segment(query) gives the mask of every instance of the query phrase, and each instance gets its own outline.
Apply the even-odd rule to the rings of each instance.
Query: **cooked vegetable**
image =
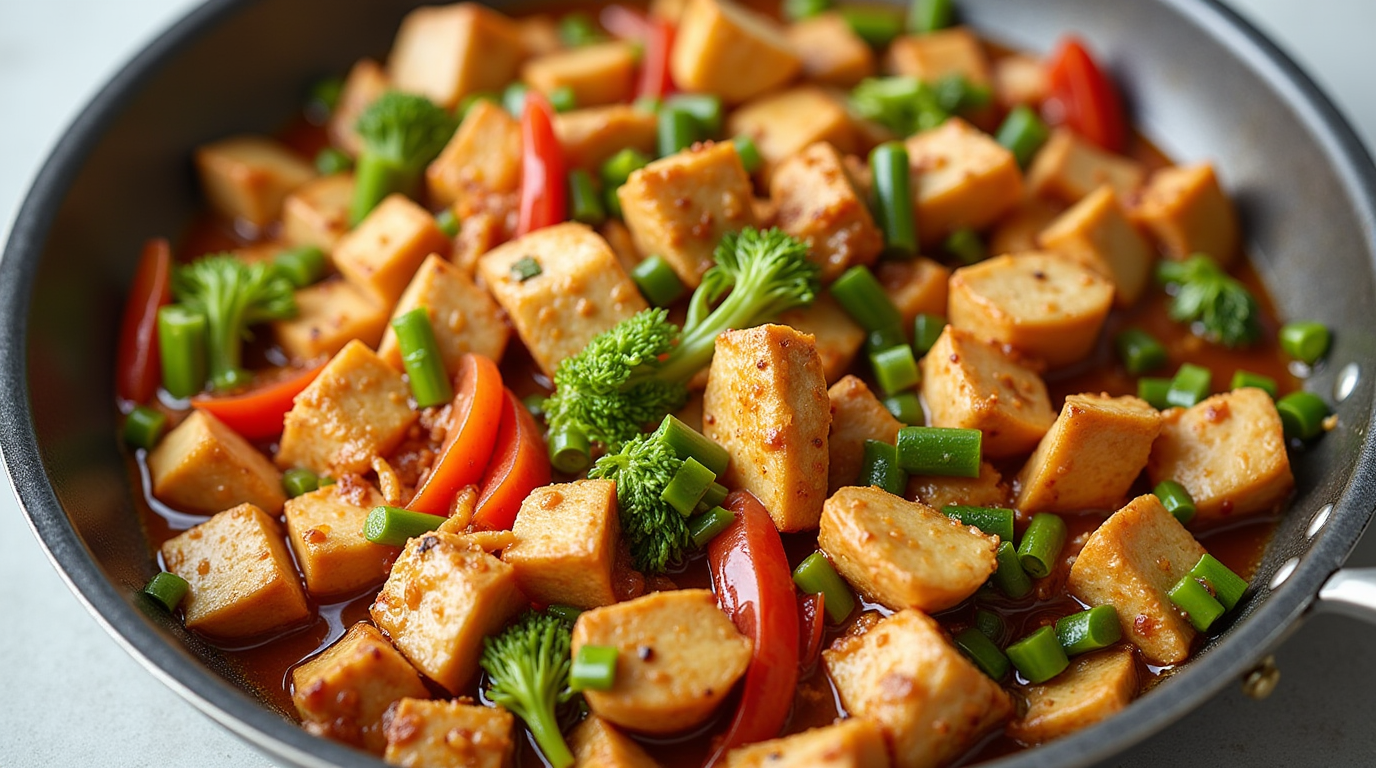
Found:
[[[823,552],[814,552],[802,561],[792,574],[793,582],[806,594],[824,594],[824,609],[832,623],[841,624],[854,611],[855,599],[848,585],[837,573]]]
[[[498,636],[485,638],[480,664],[487,673],[489,683],[488,698],[522,719],[530,730],[544,758],[555,768],[567,768],[573,764],[574,758],[560,730],[557,715],[558,707],[571,700],[573,693],[570,688],[571,648],[571,628],[565,620],[547,613],[527,612]]]
[[[976,429],[949,428],[910,426],[900,430],[897,443],[899,465],[911,475],[933,475],[963,477],[978,477],[980,472],[982,433]]]
[[[1207,631],[1217,619],[1221,617],[1226,611],[1224,607],[1206,587],[1189,574],[1180,579],[1168,594],[1171,601],[1183,612],[1190,623],[1195,629],[1201,632]]]
[[[881,48],[887,45],[903,32],[903,17],[894,10],[881,7],[847,7],[840,10],[840,14],[854,33],[872,47]]]
[[[946,324],[946,319],[940,315],[925,313],[920,313],[914,318],[913,347],[915,354],[919,357],[923,356],[933,347],[943,331]]]
[[[902,495],[907,486],[908,474],[898,466],[896,449],[893,445],[875,440],[866,439],[863,444],[863,456],[860,473],[854,484],[861,486],[875,486],[896,495]]]
[[[695,546],[700,549],[706,547],[708,543],[721,533],[735,521],[735,514],[719,506],[714,506],[705,512],[688,520],[689,534]]]
[[[932,88],[920,80],[909,77],[866,78],[851,91],[850,99],[851,105],[858,115],[881,124],[900,136],[904,137],[939,126],[950,117],[940,105]]]
[[[457,215],[452,208],[446,208],[435,215],[435,221],[436,225],[445,235],[451,239],[457,237],[461,229],[461,223]]]
[[[147,406],[140,405],[134,408],[126,418],[123,430],[124,441],[131,446],[150,450],[155,446],[167,429],[168,421],[166,414]]]
[[[1194,502],[1189,493],[1182,485],[1172,480],[1163,480],[1156,485],[1153,492],[1161,502],[1163,507],[1183,525],[1187,525],[1193,518],[1197,511]]]
[[[1000,681],[1007,675],[1010,665],[1008,657],[987,637],[978,628],[972,627],[964,630],[953,637],[954,644],[984,672],[996,681]]]
[[[1118,334],[1114,339],[1115,347],[1125,367],[1130,374],[1139,375],[1160,368],[1167,362],[1168,356],[1165,346],[1153,336],[1139,328],[1130,328]]]
[[[1039,513],[1034,515],[1019,544],[1018,551],[1019,560],[1027,574],[1035,578],[1046,578],[1054,569],[1055,563],[1067,539],[1067,528],[1064,521],[1059,515],[1048,513]]]
[[[978,608],[975,612],[975,627],[991,641],[997,645],[1001,645],[1007,630],[1007,624],[1000,614],[993,611]]]
[[[661,500],[683,515],[688,516],[698,507],[708,489],[715,481],[717,476],[694,458],[690,457],[685,459],[661,494]]]
[[[1246,387],[1251,387],[1261,389],[1269,394],[1274,400],[1278,395],[1278,386],[1276,380],[1268,376],[1244,370],[1236,370],[1229,386],[1230,389],[1238,389]]]
[[[963,263],[968,265],[980,262],[988,257],[988,251],[978,234],[973,228],[965,227],[955,231],[944,240],[943,249]]]
[[[531,491],[550,482],[551,469],[546,447],[538,426],[529,412],[509,390],[504,390],[505,398],[501,408],[501,418],[489,464],[483,474],[481,489],[472,522],[477,529],[509,530],[523,501]]]
[[[452,386],[439,351],[427,309],[423,307],[418,307],[392,320],[391,326],[395,331],[403,365],[408,377],[412,394],[418,405],[423,408],[442,404],[451,400],[453,396]]]
[[[724,110],[721,98],[715,95],[702,93],[681,93],[671,96],[664,102],[662,110],[677,110],[692,115],[698,127],[697,133],[704,139],[713,139],[721,134],[724,116]]]
[[[1286,438],[1305,440],[1313,439],[1323,432],[1325,419],[1329,416],[1329,410],[1322,398],[1310,392],[1298,391],[1285,396],[1276,402],[1276,409],[1280,416]]]
[[[1143,377],[1138,380],[1138,397],[1144,400],[1159,410],[1163,410],[1171,406],[1167,399],[1173,380],[1159,377]]]
[[[911,347],[903,344],[871,355],[870,360],[877,384],[886,395],[896,394],[914,388],[920,381],[920,373]]]
[[[1120,640],[1122,632],[1117,610],[1111,605],[1100,605],[1085,611],[1069,615],[1057,620],[1054,626],[1058,641],[1068,656],[1074,656],[1108,647]]]
[[[173,573],[163,571],[155,575],[144,588],[143,592],[169,611],[175,611],[189,590],[189,585],[187,581]]]
[[[995,134],[997,142],[1012,152],[1020,167],[1026,168],[1031,162],[1033,157],[1050,136],[1048,128],[1031,108],[1025,105],[1020,105],[1011,110]]]
[[[900,142],[887,142],[876,147],[870,153],[869,162],[873,180],[875,217],[884,235],[887,256],[899,258],[911,258],[917,254],[917,238],[911,188],[911,170],[906,149]]]
[[[1246,591],[1249,584],[1212,555],[1204,554],[1189,573],[1190,577],[1208,586],[1209,590],[1228,612],[1234,609]]]
[[[390,194],[398,192],[410,196],[416,195],[427,164],[437,156],[455,132],[457,123],[450,113],[421,95],[389,91],[374,102],[359,116],[355,129],[363,145],[358,157],[353,197],[349,209],[350,223],[357,225],[380,202]]]
[[[993,579],[994,583],[1005,595],[1016,600],[1028,595],[1033,588],[1032,581],[1023,569],[1013,541],[1001,541],[996,553],[997,569],[994,574]]]
[[[522,138],[522,164],[519,215],[515,234],[519,236],[564,221],[567,217],[567,187],[563,151],[553,127],[553,110],[547,99],[539,93],[533,93],[524,98],[524,107],[520,114]]]
[[[635,95],[641,98],[662,98],[674,90],[674,85],[670,71],[670,57],[675,35],[674,27],[667,21],[656,16],[645,21],[644,44],[640,66],[640,77]]]
[[[975,526],[985,533],[999,536],[1000,542],[1015,543],[1014,524],[1015,514],[1012,509],[993,507],[950,505],[941,509],[946,515],[960,520],[963,524]]]
[[[1063,672],[1070,663],[1058,640],[1054,627],[1044,626],[1008,647],[1006,652],[1009,659],[1023,677],[1033,684],[1044,682]]]
[[[295,498],[318,490],[320,486],[320,477],[310,470],[303,468],[292,468],[283,473],[282,484],[284,490],[290,498]]]
[[[819,15],[829,9],[832,4],[829,0],[784,0],[781,6],[783,16],[790,21],[799,21]]]
[[[615,683],[616,664],[619,650],[614,646],[583,645],[573,659],[569,676],[570,687],[572,691],[593,690],[610,690]]]
[[[915,392],[905,392],[884,398],[882,402],[887,410],[899,421],[906,425],[920,426],[924,424],[925,418],[920,401]]]
[[[1104,72],[1079,39],[1073,36],[1064,37],[1047,64],[1047,76],[1051,94],[1061,105],[1066,123],[1075,131],[1100,147],[1111,152],[1122,152],[1127,138],[1126,122],[1120,98],[1113,82]]]
[[[603,199],[589,172],[584,169],[573,169],[568,175],[570,216],[572,220],[594,226],[600,225],[606,219],[607,215]]]
[[[444,517],[417,512],[391,506],[381,505],[372,509],[367,516],[364,528],[364,537],[371,543],[399,547],[404,546],[409,539],[416,538],[437,528],[445,521]]]
[[[547,94],[547,98],[551,107],[557,112],[565,112],[573,110],[577,107],[576,94],[571,86],[563,85],[554,89]]]
[[[649,303],[657,307],[669,307],[686,293],[687,289],[677,274],[661,256],[651,255],[637,264],[630,274],[642,294]]]
[[[153,239],[145,243],[124,310],[116,363],[116,395],[119,400],[139,404],[148,402],[156,395],[161,372],[158,335],[159,309],[171,302],[171,250],[166,239]]]
[[[863,266],[855,266],[848,269],[831,284],[829,292],[851,317],[868,332],[881,334],[882,341],[875,342],[882,345],[877,351],[896,345],[903,337],[901,314],[871,271]]]
[[[763,162],[756,143],[749,135],[741,134],[732,139],[733,144],[744,168],[748,174],[753,174],[759,169]]]
[[[951,26],[954,20],[953,3],[949,0],[913,0],[909,8],[907,30],[916,34],[930,33]]]
[[[249,328],[257,323],[293,317],[297,311],[292,283],[268,263],[246,264],[228,253],[205,257],[175,270],[173,277],[173,294],[179,305],[206,317],[207,358],[210,382],[216,390],[233,389],[249,382],[251,375],[241,367],[242,341],[251,337]]]
[[[457,385],[448,426],[434,464],[407,507],[412,510],[437,515],[447,514],[453,498],[464,487],[478,482],[493,453],[501,421],[504,390],[501,376],[494,362],[483,356],[467,354],[462,358],[455,380]]]
[[[596,23],[588,14],[581,12],[573,12],[560,17],[557,30],[559,39],[564,45],[573,48],[604,41],[606,37],[598,27]]]
[[[1200,254],[1182,262],[1162,261],[1157,268],[1157,280],[1174,294],[1168,313],[1173,320],[1191,323],[1196,333],[1208,340],[1230,347],[1246,346],[1256,341],[1261,334],[1259,305],[1246,287],[1230,276],[1210,257]]]
[[[658,154],[662,157],[674,154],[687,148],[699,139],[699,123],[696,117],[688,111],[666,104],[658,113]]]
[[[1322,358],[1327,351],[1330,343],[1330,334],[1327,327],[1320,323],[1309,321],[1293,321],[1281,327],[1278,337],[1281,348],[1287,355],[1308,365],[1312,365]]]
[[[188,398],[204,389],[207,369],[206,357],[207,321],[202,313],[181,305],[167,305],[157,311],[157,342],[163,388],[173,397],[180,399]]]
[[[327,266],[325,254],[320,248],[313,246],[302,246],[281,252],[273,258],[273,265],[298,289],[306,287],[320,281],[325,275]]]

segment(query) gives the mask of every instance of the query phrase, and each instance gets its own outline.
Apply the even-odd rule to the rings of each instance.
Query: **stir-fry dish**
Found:
[[[1054,740],[1117,714],[1230,624],[1294,484],[1289,455],[1334,426],[1327,404],[1300,386],[1328,350],[1330,329],[1301,319],[1281,325],[1242,251],[1238,221],[1223,182],[1208,161],[1174,165],[1133,132],[1109,71],[1073,36],[1042,59],[1000,47],[955,22],[949,1],[919,0],[909,9],[787,0],[777,14],[720,0],[659,0],[647,11],[617,5],[516,18],[475,3],[418,8],[404,18],[386,61],[359,60],[343,78],[323,81],[279,134],[224,137],[194,153],[208,211],[173,248],[163,239],[146,245],[124,316],[116,384],[131,470],[160,567],[144,593],[229,657],[235,674],[307,730],[408,766],[844,766],[922,768],[972,762]]]

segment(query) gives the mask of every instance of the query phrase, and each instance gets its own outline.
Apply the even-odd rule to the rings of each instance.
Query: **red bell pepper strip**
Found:
[[[647,31],[644,41],[644,47],[636,96],[644,98],[663,98],[671,93],[674,89],[670,68],[670,58],[675,32],[674,27],[667,21],[657,18],[650,18],[647,23]]]
[[[487,357],[470,353],[462,356],[455,384],[456,393],[452,402],[449,426],[437,459],[407,508],[414,511],[443,516],[450,513],[453,500],[464,487],[478,483],[492,458],[504,407],[504,387],[497,365]]]
[[[731,748],[776,737],[791,710],[799,669],[799,626],[798,603],[782,541],[766,508],[749,492],[737,491],[728,496],[723,506],[736,513],[736,521],[708,544],[708,560],[719,605],[740,631],[753,640],[752,660],[745,677],[742,696],[727,732],[717,743],[708,767],[719,764]]]
[[[511,528],[521,504],[531,491],[550,482],[551,469],[546,446],[537,424],[528,409],[507,389],[491,463],[484,474],[472,525],[479,530],[507,530]]]
[[[553,129],[553,110],[545,96],[532,90],[526,97],[521,118],[522,141],[522,174],[518,223],[516,232],[518,236],[564,221],[567,217],[567,182],[562,149]]]
[[[800,653],[800,670],[810,671],[818,661],[824,637],[825,611],[825,592],[812,595],[799,595]]]
[[[157,311],[171,302],[171,249],[167,240],[159,238],[146,241],[125,307],[117,356],[116,391],[117,398],[127,404],[141,404],[150,401],[156,394],[160,383],[161,373],[157,337]]]
[[[647,35],[649,21],[643,12],[621,4],[612,4],[603,8],[599,15],[599,20],[602,26],[615,37],[625,40],[643,40]]]
[[[274,437],[282,433],[285,415],[292,409],[295,398],[315,380],[324,367],[323,363],[287,379],[238,395],[221,397],[199,396],[192,400],[191,407],[214,416],[231,429],[250,440],[260,440]]]
[[[1060,105],[1066,124],[1073,130],[1105,150],[1119,153],[1124,150],[1127,137],[1126,122],[1120,97],[1113,82],[1098,65],[1080,40],[1073,36],[1066,36],[1048,61],[1048,80],[1052,99]]]

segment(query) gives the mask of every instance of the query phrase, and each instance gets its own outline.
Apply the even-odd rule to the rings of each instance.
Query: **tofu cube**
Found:
[[[427,697],[428,692],[418,673],[375,627],[365,622],[358,622],[347,633],[322,653],[292,670],[292,698],[304,728],[314,734],[360,747],[380,755],[386,746],[383,724],[384,715],[393,703],[407,697]]]
[[[1129,199],[1142,184],[1146,175],[1145,167],[1138,161],[1103,150],[1067,129],[1054,129],[1051,136],[1034,157],[1027,171],[1027,187],[1034,195],[1056,199],[1073,204],[1106,183],[1123,199]]]
[[[464,95],[484,91],[498,91],[514,79],[526,51],[518,23],[504,15],[476,2],[463,2],[454,5],[420,7],[407,14],[402,21],[393,44],[388,66],[393,85],[399,90],[424,95],[444,108],[453,109]]]
[[[654,162],[632,173],[629,179],[617,192],[626,223],[640,253],[661,255],[689,288],[696,288],[704,272],[714,264],[713,253],[722,235],[756,225],[751,182],[731,142],[705,143]]]
[[[584,690],[584,696],[593,714],[617,726],[649,734],[667,734],[683,731],[704,723],[731,691],[750,663],[752,644],[719,608],[710,589],[686,589],[653,593],[635,599],[582,612],[574,625],[571,650],[575,658],[583,645],[615,646],[618,650],[614,684],[609,690]]]
[[[1051,426],[1055,418],[1044,382],[1037,372],[997,345],[980,340],[975,334],[948,325],[921,363],[922,377],[921,389],[929,410],[931,426],[978,429],[983,433],[982,446],[983,455],[992,458],[1005,458],[1024,455],[1033,449]]]
[[[1244,388],[1213,396],[1187,410],[1175,409],[1165,412],[1160,437],[1153,445],[1147,469],[1153,485],[1170,478],[1187,488],[1198,510],[1190,525],[1199,528],[1249,515],[1277,510],[1295,487],[1281,422],[1271,397],[1260,389]]]
[[[483,706],[463,701],[427,700],[423,697],[401,699],[387,712],[385,729],[386,737],[385,761],[394,766],[431,766],[435,767],[460,766],[467,768],[503,768],[510,764],[516,743],[513,733],[514,721],[513,715],[504,708]]]
[[[990,64],[979,38],[966,27],[955,27],[919,35],[906,35],[898,37],[890,44],[885,61],[885,68],[890,74],[914,78],[932,84],[947,76],[958,75],[971,85],[988,88],[993,84]]]
[[[385,69],[373,59],[363,58],[353,65],[346,78],[339,100],[327,123],[327,134],[331,144],[356,157],[362,149],[362,140],[355,128],[360,115],[375,101],[392,87]]]
[[[816,298],[811,306],[789,310],[779,316],[779,323],[814,337],[814,344],[823,368],[825,379],[828,383],[834,382],[846,373],[865,340],[865,331],[828,295],[824,293]]]
[[[1134,482],[1146,466],[1154,441],[1161,430],[1161,414],[1148,403],[1138,398],[1085,394],[1067,396],[1059,416],[1019,474],[1016,507],[1024,513],[1111,510],[1120,507]]]
[[[975,478],[966,478],[943,476],[914,476],[910,478],[905,493],[905,497],[938,510],[953,505],[999,507],[1008,507],[1011,497],[1011,492],[998,470],[988,462],[981,462],[979,475]]]
[[[489,292],[478,286],[456,266],[435,255],[430,255],[424,262],[399,300],[393,314],[393,319],[423,306],[427,310],[441,358],[450,377],[457,374],[462,356],[468,352],[500,361],[511,333]],[[395,369],[402,370],[402,359],[395,331],[388,323],[377,354]]]
[[[726,768],[887,768],[890,764],[883,732],[877,724],[867,719],[851,717],[831,725],[812,729],[781,738],[760,742],[732,750],[726,757]]]
[[[555,115],[554,128],[569,167],[585,169],[596,174],[607,160],[624,148],[631,148],[652,156],[657,153],[657,119],[655,113],[623,104],[614,104],[573,110]]]
[[[574,768],[659,768],[657,764],[637,742],[600,717],[589,715],[569,734],[569,745],[575,757]]]
[[[631,43],[618,40],[587,45],[548,54],[527,61],[521,70],[521,79],[540,92],[548,94],[560,88],[569,88],[574,96],[574,103],[582,108],[629,101],[634,95],[638,52]]]
[[[385,455],[399,444],[419,415],[409,407],[410,390],[400,374],[359,341],[351,341],[325,367],[311,384],[295,398],[293,408],[287,414],[276,462],[280,468],[302,467],[335,477],[347,472],[360,473],[369,470],[373,457]]]
[[[478,270],[489,290],[504,310],[537,364],[547,374],[552,376],[561,361],[580,351],[596,336],[648,306],[604,239],[585,225],[571,222],[540,229],[489,251],[479,258]],[[525,259],[534,259],[541,273],[525,278],[514,266]]]
[[[280,218],[284,201],[289,194],[316,176],[315,167],[287,147],[272,139],[255,136],[236,136],[201,146],[196,151],[196,163],[203,189],[210,205],[217,214],[231,221],[243,220],[260,229]]]
[[[478,259],[508,238],[503,219],[493,212],[480,211],[463,220],[459,234],[455,240],[451,261],[464,274],[471,278],[476,275]]]
[[[875,487],[843,487],[826,501],[821,518],[818,544],[842,576],[866,598],[894,610],[913,608],[933,614],[959,604],[980,588],[996,568],[995,554],[999,540],[923,504],[912,502]]]
[[[988,252],[992,255],[1014,254],[1038,249],[1038,237],[1044,229],[1060,216],[1063,209],[1060,203],[1037,197],[1028,197],[1016,208],[1003,217],[988,234]]]
[[[545,486],[532,491],[521,505],[512,528],[518,541],[504,552],[503,559],[514,568],[517,581],[523,593],[537,603],[570,605],[585,609],[611,604],[617,601],[613,578],[619,531],[615,482],[608,480],[586,479],[570,483]]]
[[[387,575],[392,561],[399,552],[398,548],[371,543],[363,536],[363,529],[371,508],[385,503],[384,497],[370,486],[362,485],[357,495],[341,493],[337,484],[289,500],[285,506],[287,536],[297,563],[305,579],[307,591],[314,597],[327,597],[345,594],[382,583]]]
[[[958,118],[952,118],[939,127],[916,134],[905,141],[913,176],[913,194],[917,228],[922,241],[927,244],[938,243],[953,232],[962,228],[982,229],[995,222],[1019,203],[1023,195],[1022,176],[1014,156],[990,136]]]
[[[726,122],[729,135],[748,135],[754,140],[762,160],[764,179],[770,179],[778,165],[811,145],[822,142],[829,143],[842,153],[854,152],[856,143],[849,114],[843,103],[827,92],[815,86],[803,86],[761,96],[733,111]]]
[[[778,204],[777,225],[784,232],[808,244],[810,258],[822,265],[822,280],[829,283],[851,266],[872,264],[884,247],[883,236],[875,224],[867,204],[858,194],[845,169],[840,152],[831,144],[820,141],[785,159],[771,175],[771,198]]]
[[[872,393],[863,381],[852,375],[847,375],[829,388],[828,393],[831,411],[831,422],[828,440],[828,494],[834,494],[840,487],[855,485],[862,467],[864,441],[871,440],[894,444],[902,425]]]
[[[1008,734],[1021,743],[1031,745],[1046,743],[1102,721],[1123,710],[1136,697],[1138,685],[1136,665],[1131,648],[1122,644],[1074,659],[1067,670],[1046,683],[1027,687],[1024,691],[1028,704],[1026,713],[1008,725]]]
[[[354,187],[353,173],[340,173],[316,178],[303,184],[285,198],[282,210],[282,236],[291,245],[318,247],[329,254],[341,238],[349,229],[349,213]]]
[[[167,570],[187,581],[189,588],[182,606],[186,628],[225,640],[249,638],[306,621],[312,615],[276,521],[253,504],[242,504],[219,513],[162,544],[161,553]]]
[[[1115,304],[1120,307],[1132,307],[1148,286],[1155,257],[1154,251],[1129,218],[1111,187],[1104,185],[1081,200],[1053,221],[1038,237],[1038,244],[1043,248],[1069,257],[1112,281],[1115,288]]]
[[[1169,598],[1168,592],[1207,552],[1183,526],[1164,508],[1155,495],[1144,495],[1135,499],[1113,514],[1092,533],[1072,565],[1067,583],[1070,593],[1090,606],[1113,605],[1117,610],[1124,638],[1136,645],[1149,662],[1162,665],[1177,664],[1188,658],[1195,630]]]
[[[675,84],[684,90],[716,93],[728,104],[736,104],[784,85],[795,77],[801,69],[801,62],[776,22],[766,16],[726,0],[688,0],[680,18],[670,58],[670,70]]]
[[[823,662],[847,714],[875,721],[886,734],[894,768],[938,768],[972,747],[981,737],[1008,719],[1013,707],[1008,694],[949,644],[942,629],[933,619],[915,610],[902,610],[878,622],[864,634],[841,637],[822,653]]]
[[[1009,110],[1019,105],[1037,106],[1045,99],[1050,90],[1045,64],[1039,59],[1033,56],[1022,54],[1008,54],[993,62],[992,69],[994,98],[1000,107]]]
[[[954,271],[949,282],[948,314],[952,326],[973,332],[976,336],[1005,344],[1054,368],[1081,361],[1091,353],[1113,302],[1114,285],[1099,274],[1063,256],[1042,252],[1028,252],[1016,255],[1005,255]]]
[[[1135,214],[1157,240],[1168,258],[1180,260],[1197,253],[1206,253],[1225,267],[1233,262],[1239,250],[1240,238],[1238,220],[1232,203],[1221,187],[1212,165],[1202,162],[1194,165],[1165,168],[1154,172],[1138,199]]]
[[[207,412],[195,410],[163,439],[149,454],[148,461],[154,497],[185,512],[210,514],[247,502],[274,515],[280,512],[286,499],[281,484],[281,476],[268,459],[242,437]]]
[[[874,53],[870,46],[852,30],[848,22],[839,13],[827,12],[792,23],[785,30],[786,39],[801,62],[803,74],[810,81],[825,85],[847,88],[851,88],[867,77],[873,76],[876,68]]]
[[[333,254],[334,264],[343,276],[364,291],[374,303],[390,311],[425,258],[432,253],[448,253],[452,241],[438,228],[433,216],[425,209],[402,194],[393,194],[386,198],[355,228],[339,240]]]
[[[791,532],[815,528],[822,511],[828,475],[827,440],[831,417],[824,373],[811,337],[786,326],[764,325],[749,329],[723,332],[718,338],[703,401],[704,434],[726,449],[732,460],[722,483],[750,491],[763,503],[780,531]]]
[[[521,176],[521,135],[519,123],[500,106],[486,99],[475,102],[458,129],[439,155],[426,169],[427,188],[433,201],[445,206],[459,203],[467,209],[476,208],[474,200],[495,193],[511,193],[519,188]]]
[[[374,622],[391,637],[394,644],[420,671],[452,693],[462,690],[476,678],[484,638],[499,631],[512,618],[529,604],[517,586],[514,567],[483,551],[478,545],[454,534],[434,532],[409,540],[370,610]]]
[[[555,19],[545,14],[538,14],[516,19],[527,55],[532,56],[537,56],[555,52],[565,48],[559,33],[559,25]]]
[[[352,341],[357,340],[370,347],[376,346],[383,337],[388,324],[388,315],[385,309],[377,304],[361,289],[348,281],[336,279],[321,282],[295,292],[298,313],[292,318],[272,322],[272,328],[279,345],[294,361],[303,362],[334,355]]]
[[[950,270],[937,262],[923,257],[919,257],[909,260],[884,261],[878,264],[873,272],[892,302],[899,311],[905,328],[911,327],[918,314],[931,314],[945,316],[947,311],[948,289]]]
[[[607,241],[608,245],[616,255],[618,261],[629,275],[642,260],[642,256],[637,250],[630,232],[620,220],[614,218],[610,218],[597,228],[597,232]]]

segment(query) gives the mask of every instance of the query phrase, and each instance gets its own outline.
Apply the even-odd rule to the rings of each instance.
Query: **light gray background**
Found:
[[[38,546],[10,494],[0,490],[0,601],[8,624],[0,634],[0,764],[16,766],[197,766],[207,768],[267,766],[271,763],[212,723],[151,677],[109,638],[69,592]],[[1125,766],[1291,766],[1323,763],[1332,766],[1376,766],[1376,628],[1325,615],[1307,622],[1277,655],[1283,678],[1276,694],[1264,702],[1249,701],[1233,687],[1171,729],[1110,764]],[[61,130],[121,63],[196,2],[192,0],[0,0],[0,241],[7,232],[24,191]],[[1372,0],[1235,0],[1234,4],[1301,62],[1354,122],[1369,147],[1376,147],[1376,3]],[[1366,538],[1352,564],[1376,565],[1376,538]]]

